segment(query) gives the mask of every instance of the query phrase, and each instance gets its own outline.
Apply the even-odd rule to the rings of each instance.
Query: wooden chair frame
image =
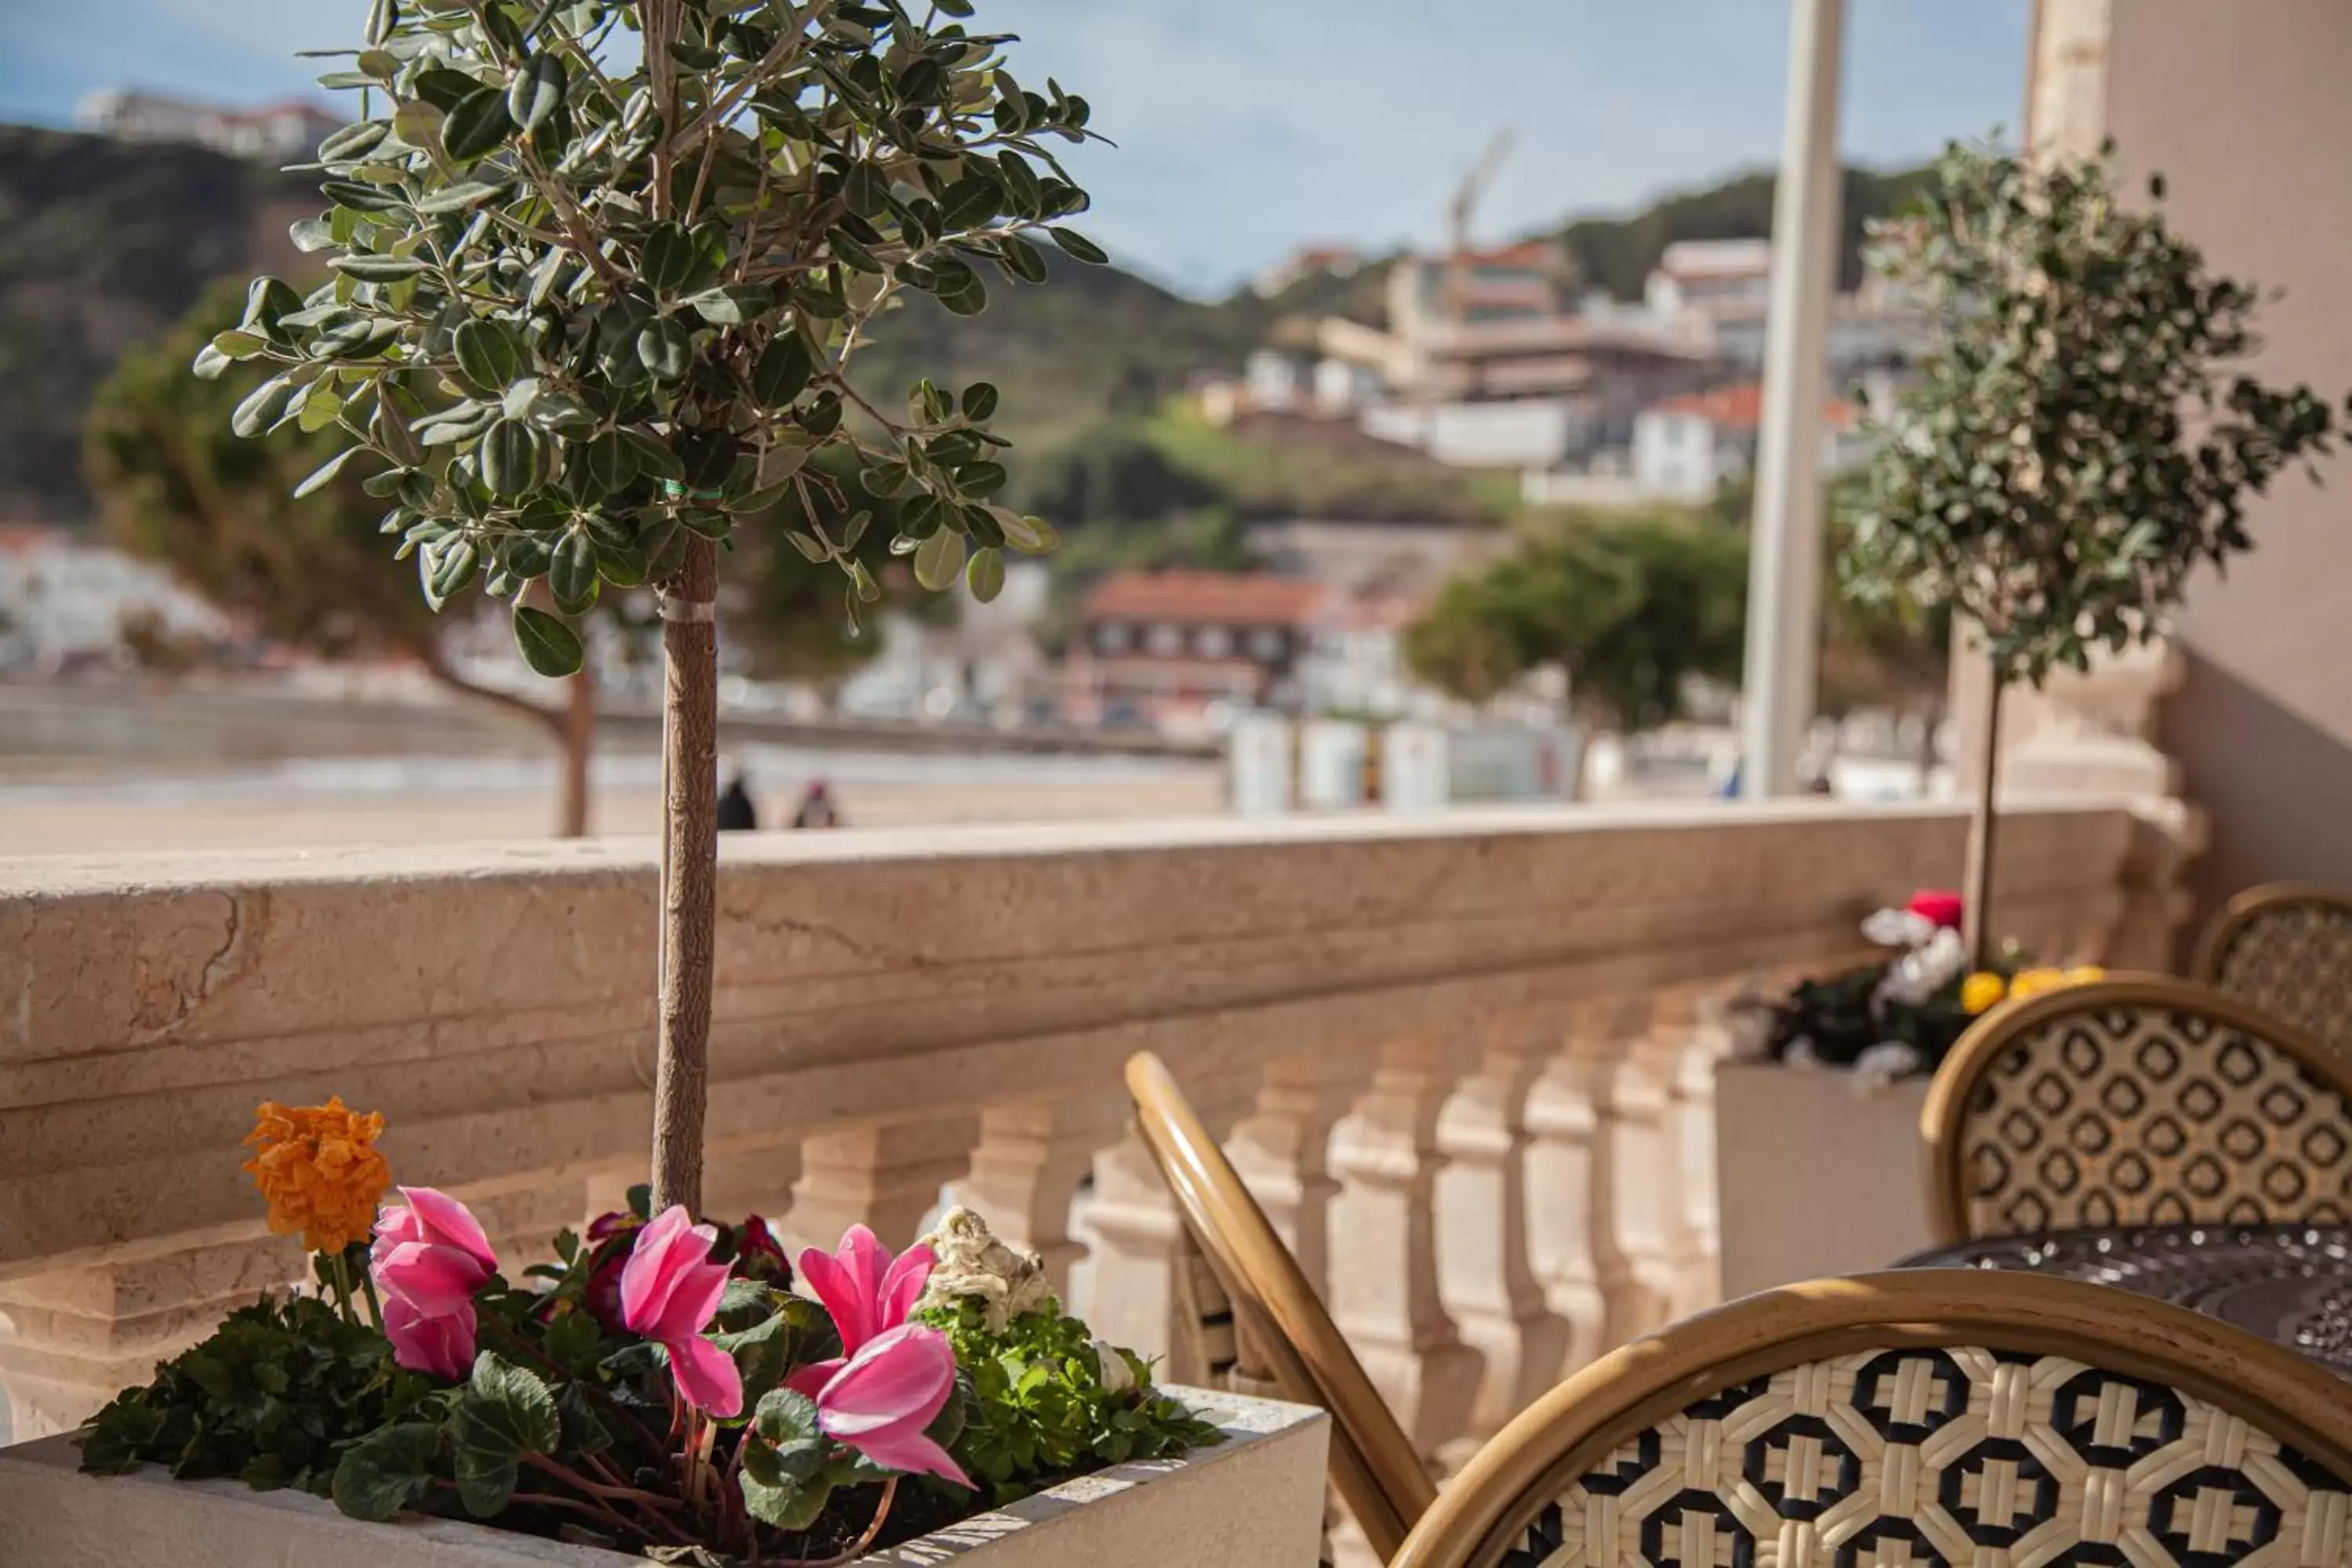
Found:
[[[1691,1318],[1607,1354],[1570,1377],[1511,1422],[1470,1461],[1412,1531],[1389,1568],[1491,1568],[1549,1502],[1629,1438],[1711,1394],[1772,1372],[1858,1351],[1969,1345],[2082,1360],[2086,1365],[2158,1380],[2259,1426],[2352,1483],[2352,1404],[2343,1383],[2297,1355],[2226,1323],[2165,1302],[2050,1276],[1987,1270],[1924,1269],[1816,1281],[1751,1297]]]
[[[2288,1024],[2203,984],[2162,975],[2131,974],[2057,989],[2021,1002],[1999,1005],[1976,1022],[1955,1045],[1935,1076],[1920,1116],[1929,1221],[1942,1245],[1970,1240],[1967,1162],[1962,1139],[1971,1098],[1982,1079],[2021,1036],[2073,1013],[2092,1014],[2117,1005],[2188,1011],[2265,1041],[2305,1066],[2338,1092],[2352,1100],[2352,1068],[2321,1042]]]
[[[1174,1196],[1185,1226],[1228,1298],[1251,1361],[1261,1357],[1274,1382],[1288,1398],[1322,1406],[1334,1417],[1329,1466],[1335,1485],[1374,1552],[1386,1563],[1437,1494],[1420,1458],[1276,1232],[1158,1058],[1144,1052],[1129,1059],[1125,1072],[1142,1135]]]
[[[2210,985],[2216,982],[2222,963],[2234,941],[2249,927],[2281,906],[2313,905],[2329,908],[2352,919],[2352,896],[2317,884],[2288,881],[2262,884],[2237,894],[2214,916],[2200,937],[2189,973],[2193,981]]]

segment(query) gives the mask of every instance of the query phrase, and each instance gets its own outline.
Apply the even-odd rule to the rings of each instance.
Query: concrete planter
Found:
[[[1906,1079],[1875,1092],[1862,1091],[1851,1072],[1790,1068],[1770,1062],[1730,1061],[1717,1068],[1715,1103],[1722,1283],[1727,1300],[1800,1280],[1882,1268],[1935,1243],[1928,1227],[1919,1121],[1930,1079]]]
[[[1231,1568],[1301,1568],[1315,1562],[1323,1528],[1328,1417],[1321,1410],[1197,1389],[1171,1390],[1229,1435],[1223,1443],[1177,1460],[1114,1467],[861,1560],[862,1564],[907,1568],[1178,1568],[1210,1563]],[[234,1480],[176,1483],[159,1468],[121,1477],[83,1476],[72,1437],[60,1436],[0,1450],[0,1559],[10,1568],[110,1568],[125,1563],[173,1564],[173,1568],[252,1568],[256,1563],[365,1563],[377,1568],[645,1568],[641,1558],[434,1518],[375,1524],[347,1519],[323,1500],[288,1491],[257,1492]]]

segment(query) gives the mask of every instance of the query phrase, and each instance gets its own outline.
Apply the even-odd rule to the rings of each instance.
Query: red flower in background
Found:
[[[1922,889],[1916,892],[1906,906],[1907,912],[1917,915],[1941,928],[1958,929],[1963,925],[1963,898],[1958,892],[1946,889]]]

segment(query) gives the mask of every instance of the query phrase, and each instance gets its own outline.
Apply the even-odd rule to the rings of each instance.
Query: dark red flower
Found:
[[[783,1247],[763,1217],[752,1215],[734,1229],[737,1252],[732,1271],[736,1276],[767,1282],[782,1290],[791,1288],[794,1274]]]

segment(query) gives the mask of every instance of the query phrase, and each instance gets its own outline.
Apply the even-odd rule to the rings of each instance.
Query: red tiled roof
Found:
[[[1660,412],[1699,416],[1718,426],[1732,429],[1755,429],[1761,424],[1762,393],[1760,384],[1749,383],[1669,397],[1654,405]],[[1853,409],[1844,400],[1832,399],[1825,405],[1824,417],[1832,426],[1843,429],[1853,424]]]
[[[1180,624],[1297,625],[1311,619],[1328,590],[1319,583],[1268,575],[1180,570],[1156,573],[1121,572],[1108,576],[1089,594],[1084,609],[1085,619]]]

